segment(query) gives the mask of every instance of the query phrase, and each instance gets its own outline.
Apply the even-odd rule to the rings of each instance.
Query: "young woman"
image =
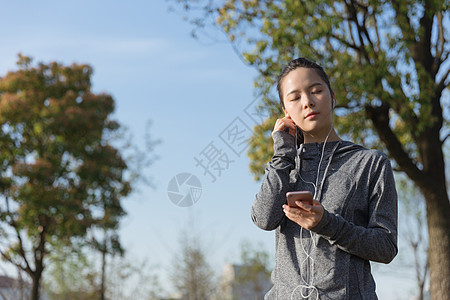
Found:
[[[340,139],[333,127],[333,111],[336,101],[327,76],[322,67],[304,58],[292,60],[284,69],[278,79],[277,89],[285,117],[277,120],[272,135],[274,143],[274,156],[267,166],[260,190],[256,196],[251,213],[253,222],[263,230],[276,230],[276,266],[272,274],[273,288],[266,294],[265,299],[351,299],[377,299],[369,261],[388,263],[397,255],[397,197],[391,165],[387,157],[379,151],[366,149],[361,146]],[[286,193],[292,191],[310,191],[313,195],[313,205],[303,201],[295,201],[296,206],[286,204]]]

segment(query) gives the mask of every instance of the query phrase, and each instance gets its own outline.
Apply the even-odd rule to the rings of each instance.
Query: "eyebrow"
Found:
[[[310,89],[314,87],[319,85],[322,86],[323,84],[319,82],[314,82],[316,83],[313,83],[309,86],[306,88]],[[291,94],[299,92],[300,91],[296,89],[294,90],[289,92],[286,96],[289,96]]]

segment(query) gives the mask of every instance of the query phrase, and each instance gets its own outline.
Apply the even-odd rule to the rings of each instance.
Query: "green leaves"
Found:
[[[444,60],[448,57],[448,49],[444,51],[445,34],[439,24],[433,25],[438,34],[431,36],[430,27],[447,8],[441,0],[425,4],[415,1],[367,1],[363,2],[353,1],[243,0],[202,1],[182,0],[185,4],[193,4],[216,15],[214,25],[222,29],[239,51],[244,61],[258,70],[260,75],[255,79],[256,94],[275,99],[273,88],[277,76],[285,64],[293,58],[304,56],[316,61],[324,67],[330,77],[337,100],[337,126],[342,134],[371,147],[381,146],[371,137],[374,133],[371,119],[364,123],[360,118],[367,118],[367,109],[385,106],[389,109],[387,124],[398,140],[404,142],[403,147],[409,157],[419,157],[413,143],[433,126],[438,127],[446,123],[440,121],[442,117],[433,101],[443,92],[438,89],[435,70],[441,68],[441,72],[448,74],[448,67],[442,68]],[[256,127],[249,152],[251,161],[250,169],[258,179],[263,172],[263,166],[272,151],[267,149],[268,141],[260,131],[262,126],[268,130],[270,126],[262,124]],[[266,110],[277,113],[278,101],[267,102]],[[432,53],[439,57],[433,60]],[[274,114],[267,121],[274,120]]]
[[[59,241],[69,244],[73,238],[83,238],[90,229],[97,226],[106,229],[116,229],[119,219],[126,214],[121,205],[121,199],[131,193],[130,183],[124,175],[127,166],[121,155],[120,151],[110,144],[108,137],[121,126],[109,118],[114,109],[114,99],[108,94],[94,94],[90,91],[92,70],[91,66],[74,64],[67,66],[54,62],[48,64],[40,63],[33,67],[31,58],[19,55],[19,69],[5,75],[0,81],[0,189],[6,202],[0,210],[2,226],[12,226],[16,234],[10,234],[7,238],[12,241],[17,240],[19,234],[27,237],[31,244],[28,248],[22,244],[11,243],[7,251],[25,260],[27,256],[33,256],[39,247],[42,256],[33,258],[37,265],[43,258],[42,247],[48,250],[50,240],[54,242]],[[30,273],[43,271],[28,269]],[[118,240],[114,240],[116,249]]]

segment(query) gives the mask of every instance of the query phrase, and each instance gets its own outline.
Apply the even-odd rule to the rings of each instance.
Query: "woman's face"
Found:
[[[308,135],[315,138],[326,137],[329,132],[332,125],[333,103],[332,96],[327,85],[314,69],[308,68],[298,68],[285,75],[281,82],[281,93],[285,108],[284,111],[288,113],[296,124],[304,133],[306,140]]]

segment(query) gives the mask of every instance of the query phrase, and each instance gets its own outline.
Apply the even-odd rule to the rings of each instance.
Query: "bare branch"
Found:
[[[436,91],[436,92],[440,94],[445,88],[448,84],[445,83],[450,74],[450,68],[449,68],[444,76],[443,76],[438,84]]]
[[[354,47],[356,47],[356,43],[352,32],[351,24],[350,20],[346,20],[346,22],[348,26],[349,34],[352,40]]]
[[[33,272],[26,256],[26,254],[25,252],[22,238],[18,229],[17,226],[13,226],[14,230],[15,229],[17,237],[19,241],[19,250],[20,254],[24,260],[26,266],[27,267],[23,270],[30,274]]]
[[[375,48],[371,38],[368,32],[366,24],[369,16],[370,16],[368,12],[367,8],[366,8],[364,13],[363,22],[361,26],[361,29],[368,42],[369,43],[371,48],[374,52],[376,55],[377,53],[377,52]]]
[[[18,264],[12,260],[10,256],[5,253],[4,251],[0,250],[0,253],[1,257],[2,257],[7,261],[12,264],[16,266],[20,269],[28,273],[31,270],[27,270],[29,269],[23,267],[22,265]]]
[[[444,137],[441,142],[442,146],[446,141],[448,137],[449,138],[450,137],[450,133],[448,134],[446,134],[448,135]]]
[[[360,52],[361,49],[354,44],[354,40],[352,36],[352,38],[353,44],[346,41],[341,37],[340,37],[335,34],[331,33],[329,34],[331,38],[335,39],[342,44],[343,44],[349,48],[353,49],[359,52]]]
[[[438,39],[436,45],[436,58],[440,60],[444,51],[445,39],[444,37],[443,18],[442,12],[437,12],[438,28]]]
[[[17,238],[19,242],[19,250],[20,254],[24,260],[26,266],[23,270],[27,272],[32,272],[31,268],[27,259],[25,252],[22,238],[16,222],[14,219],[10,210],[9,198],[7,195],[5,198],[8,216],[11,218],[9,225],[13,228],[16,234]]]
[[[376,17],[375,13],[374,15],[373,13],[372,15],[374,22],[375,31],[377,39],[376,43],[378,51],[381,51],[381,45],[379,32],[378,27],[378,23]]]
[[[359,48],[360,53],[362,53],[368,64],[369,63],[370,65],[370,59],[368,54],[364,46],[363,34],[364,30],[363,28],[364,27],[359,24],[357,8],[354,6],[358,5],[352,0],[350,0],[350,3],[345,2],[347,10],[349,15],[349,19],[350,19],[354,22],[357,29],[357,30],[359,45],[358,50]]]

